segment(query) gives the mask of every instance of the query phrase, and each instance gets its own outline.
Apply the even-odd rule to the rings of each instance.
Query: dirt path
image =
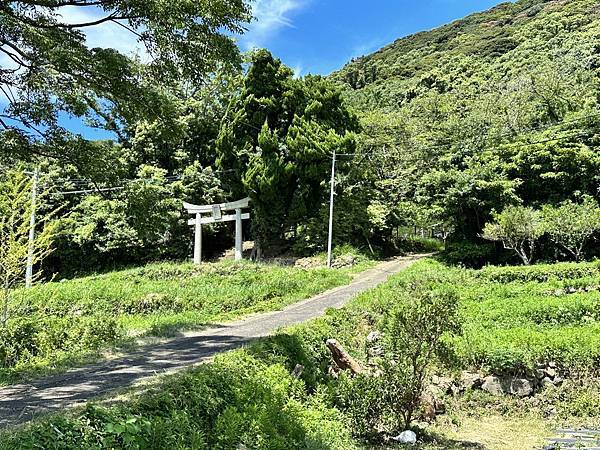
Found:
[[[281,327],[297,324],[322,315],[329,308],[339,308],[357,294],[377,286],[386,280],[389,276],[406,268],[425,255],[416,255],[411,257],[400,258],[385,262],[360,274],[351,284],[330,290],[311,298],[289,306],[280,311],[251,316],[239,321],[218,325],[200,331],[184,333],[164,343],[146,346],[124,356],[97,364],[71,370],[66,373],[45,378],[29,384],[15,385],[0,389],[0,428],[25,422],[43,414],[75,406],[97,397],[111,394],[157,375],[175,371],[205,362],[217,353],[237,348],[255,339],[266,336]]]

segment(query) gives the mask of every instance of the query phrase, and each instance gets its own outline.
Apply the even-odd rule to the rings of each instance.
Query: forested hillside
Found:
[[[415,99],[426,96],[431,89],[441,93],[469,88],[481,91],[491,83],[505,83],[511,79],[553,63],[563,66],[570,63],[584,69],[594,70],[600,67],[599,29],[600,5],[594,0],[562,0],[556,1],[522,0],[515,3],[503,3],[485,12],[479,13],[430,31],[423,32],[398,40],[370,55],[355,59],[333,76],[345,84],[348,102],[360,109],[381,108],[391,111],[406,105]]]
[[[488,11],[476,14],[437,29],[401,39],[374,53],[354,60],[332,76],[342,88],[346,102],[360,112],[362,123],[358,162],[371,183],[383,224],[391,228],[394,223],[407,221],[415,224],[444,224],[455,231],[455,237],[473,239],[478,235],[493,210],[502,210],[506,205],[522,203],[534,207],[547,203],[559,203],[567,199],[578,201],[586,194],[598,198],[600,158],[598,151],[600,123],[599,99],[600,37],[600,4],[592,0],[552,1],[522,0],[515,3],[504,3]]]

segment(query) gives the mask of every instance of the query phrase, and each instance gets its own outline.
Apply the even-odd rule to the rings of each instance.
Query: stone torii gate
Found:
[[[242,213],[242,209],[248,208],[250,200],[249,197],[241,200],[233,202],[202,206],[190,204],[185,202],[182,204],[189,214],[195,215],[195,217],[189,220],[188,224],[195,227],[194,250],[194,264],[200,264],[202,260],[202,224],[207,224],[236,221],[235,248],[235,260],[242,260],[242,221],[250,218],[250,213]],[[222,214],[228,211],[235,211],[235,214]],[[210,216],[201,216],[210,213]]]

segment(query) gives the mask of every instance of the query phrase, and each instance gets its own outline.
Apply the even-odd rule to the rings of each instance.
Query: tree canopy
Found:
[[[163,117],[169,114],[164,100],[173,92],[182,92],[189,96],[209,81],[218,68],[239,66],[239,52],[232,35],[243,31],[243,24],[250,20],[250,8],[244,0],[223,0],[206,2],[149,0],[141,2],[130,0],[21,0],[1,3],[0,8],[0,93],[6,106],[0,116],[1,148],[5,155],[51,155],[76,160],[85,142],[60,125],[60,118],[65,115],[83,118],[90,124],[114,132],[122,138],[131,133],[137,120],[142,118]],[[109,23],[127,30],[140,46],[142,54],[134,59],[111,48],[90,48],[86,41],[86,31]]]

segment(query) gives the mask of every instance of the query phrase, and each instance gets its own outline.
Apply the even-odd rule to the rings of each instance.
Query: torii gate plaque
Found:
[[[198,206],[184,202],[183,205],[189,214],[195,215],[195,218],[189,219],[188,224],[195,227],[194,250],[194,264],[200,264],[202,259],[202,224],[206,224],[226,222],[235,220],[236,224],[235,245],[235,260],[242,260],[242,221],[250,218],[250,213],[242,213],[242,209],[248,207],[250,199],[246,198],[241,200],[233,202],[211,205]],[[235,214],[224,215],[222,212],[235,211]],[[211,216],[201,216],[209,212]]]

